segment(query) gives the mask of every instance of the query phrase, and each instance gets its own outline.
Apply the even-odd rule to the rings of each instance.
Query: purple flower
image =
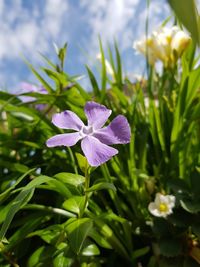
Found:
[[[20,86],[20,90],[19,92],[20,94],[36,92],[36,93],[47,94],[47,92],[45,88],[41,86],[37,86],[26,82],[22,82]],[[36,100],[36,98],[31,96],[19,96],[20,100],[25,103],[32,102]]]
[[[127,120],[124,116],[118,115],[107,127],[103,127],[105,123],[111,114],[112,111],[108,109],[104,106],[94,102],[87,102],[85,106],[84,111],[88,121],[87,127],[81,120],[74,112],[67,110],[63,112],[59,113],[53,115],[52,121],[54,125],[60,128],[74,130],[75,132],[63,134],[59,134],[54,136],[47,140],[47,147],[64,146],[72,146],[76,144],[81,139],[81,146],[82,150],[88,161],[91,166],[98,166],[104,163],[110,159],[119,152],[115,148],[108,146],[115,144],[125,144],[130,142],[130,127]]]
[[[16,94],[18,95],[26,93],[30,93],[34,92],[42,94],[46,94],[48,93],[46,89],[42,86],[37,86],[26,82],[22,82],[20,85],[20,89]],[[34,102],[36,99],[35,97],[29,96],[22,96],[24,95],[17,97],[24,103]],[[36,107],[36,109],[40,111],[44,110],[46,106],[46,104],[38,104],[34,106]]]

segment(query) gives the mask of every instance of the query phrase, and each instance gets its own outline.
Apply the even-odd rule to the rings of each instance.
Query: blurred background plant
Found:
[[[28,66],[38,79],[40,85],[33,88],[45,88],[45,93],[35,90],[23,91],[22,96],[31,97],[31,102],[25,102],[17,95],[0,92],[1,123],[0,132],[0,151],[1,155],[0,168],[1,173],[0,186],[0,222],[1,226],[0,237],[0,266],[27,266],[31,267],[46,266],[136,266],[161,267],[170,266],[191,267],[200,265],[200,191],[199,187],[200,159],[199,155],[200,143],[200,101],[200,74],[199,59],[193,37],[173,65],[164,65],[161,72],[157,71],[156,66],[148,64],[148,76],[139,78],[133,83],[124,74],[119,50],[117,44],[108,48],[107,59],[100,39],[100,58],[101,63],[100,78],[95,76],[89,66],[85,66],[92,86],[92,92],[87,92],[78,82],[78,77],[72,77],[64,71],[67,45],[56,49],[58,62],[54,63],[44,56],[45,66],[38,71],[27,61]],[[100,103],[113,110],[110,120],[121,113],[128,119],[132,132],[130,144],[117,146],[119,154],[106,163],[97,168],[89,168],[78,145],[72,148],[61,147],[50,149],[45,145],[49,137],[64,132],[51,123],[52,114],[66,110],[74,111],[84,122],[86,120],[83,109],[85,103],[90,100]],[[153,213],[148,209],[149,203],[155,203],[159,212]],[[169,206],[169,196],[173,196],[176,202]],[[168,207],[170,212],[165,216],[161,215]],[[37,105],[44,105],[44,109],[37,109]],[[160,197],[159,203],[155,198],[158,192]],[[85,184],[90,173],[90,184]],[[85,201],[87,196],[87,206]]]

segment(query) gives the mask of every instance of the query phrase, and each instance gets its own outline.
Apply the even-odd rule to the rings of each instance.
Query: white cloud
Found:
[[[21,53],[27,52],[32,58],[34,54],[34,52],[39,50],[41,52],[47,51],[53,45],[49,41],[49,39],[57,39],[62,29],[62,24],[66,14],[68,7],[68,2],[59,0],[48,0],[44,2],[45,4],[43,10],[43,17],[41,18],[42,13],[39,9],[38,5],[33,5],[32,9],[25,8],[23,5],[21,0],[17,0],[12,2],[12,9],[7,3],[6,5],[6,0],[0,0],[1,4],[0,9],[4,15],[1,20],[0,27],[0,60],[5,59],[12,58],[18,58]]]
[[[122,44],[125,49],[128,45],[127,40],[131,29],[128,25],[129,22],[134,19],[134,17],[139,0],[123,0],[125,1],[117,0],[103,0],[105,1],[100,0],[91,2],[90,0],[83,0],[82,5],[83,7],[87,8],[87,13],[88,23],[90,27],[91,31],[91,37],[90,44],[96,46],[97,42],[98,35],[101,35],[102,40],[107,41],[113,40],[114,37],[118,39]]]
[[[94,0],[96,1],[86,0],[73,1],[65,0],[48,0],[42,1],[38,0],[32,1],[18,0],[12,1],[0,0],[0,71],[1,75],[0,80],[1,85],[8,81],[15,81],[23,79],[18,69],[12,63],[18,63],[22,65],[21,54],[23,54],[33,63],[37,63],[40,59],[37,52],[41,52],[48,56],[52,56],[53,52],[52,42],[55,42],[62,45],[63,41],[69,41],[70,47],[78,46],[89,52],[89,57],[94,59],[99,50],[98,39],[98,35],[101,35],[103,43],[112,42],[115,37],[118,42],[122,52],[126,51],[132,47],[133,40],[139,38],[142,32],[144,34],[146,13],[145,9],[146,1],[132,0]],[[168,12],[167,3],[159,0],[151,0],[149,20],[151,25],[157,25]],[[70,60],[74,72],[76,72],[74,61],[83,64],[83,53],[80,51],[74,53]],[[133,65],[131,56],[127,60],[128,71]],[[12,71],[12,78],[10,75],[9,66]]]
[[[86,21],[90,30],[89,38],[86,45],[89,56],[92,59],[90,63],[91,65],[96,63],[95,55],[99,52],[98,35],[100,35],[106,49],[107,42],[112,43],[114,38],[117,40],[122,55],[128,51],[129,56],[126,56],[125,69],[126,73],[144,71],[145,63],[142,57],[136,57],[133,49],[132,48],[133,41],[136,40],[145,34],[145,26],[147,15],[146,1],[132,0],[97,0],[93,1],[89,0],[82,0],[81,3],[82,8],[86,9],[85,18]],[[169,7],[167,1],[153,0],[150,2],[149,13],[149,31],[161,24],[167,17],[170,13]],[[134,59],[136,59],[136,65]]]
[[[68,8],[68,3],[67,1],[57,0],[46,0],[45,5],[42,21],[42,29],[44,33],[46,32],[53,38],[57,38],[60,33],[61,35],[63,21],[66,19]]]
[[[18,0],[12,1],[11,7],[6,0],[0,0],[0,59],[1,63],[0,67],[1,77],[0,84],[2,85],[6,84],[9,79],[15,82],[17,79],[14,75],[19,75],[16,68],[16,74],[13,70],[12,77],[7,78],[8,64],[12,70],[11,61],[23,65],[22,58],[21,60],[22,55],[26,56],[31,62],[38,62],[40,59],[37,52],[41,52],[47,54],[51,51],[52,53],[53,41],[59,40],[63,28],[62,25],[66,18],[66,13],[68,9],[68,1],[56,0],[47,0],[39,4],[38,0],[36,4],[33,4],[29,7],[25,6],[22,0]],[[67,38],[67,33],[65,33],[65,38]]]

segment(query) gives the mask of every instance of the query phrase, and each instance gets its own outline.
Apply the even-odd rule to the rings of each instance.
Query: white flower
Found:
[[[171,47],[173,51],[176,51],[177,55],[177,56],[181,56],[184,51],[188,45],[190,43],[191,39],[186,33],[182,31],[178,31],[174,36],[174,38],[173,38],[171,43]]]
[[[149,64],[154,65],[157,60],[158,60],[162,61],[165,67],[173,67],[178,59],[182,54],[190,43],[191,39],[186,33],[181,30],[176,26],[170,28],[165,27],[161,28],[160,27],[157,31],[153,31],[151,35],[142,39],[142,40],[134,42],[133,47],[135,49],[146,56],[148,60]]]
[[[175,196],[171,195],[164,195],[160,193],[157,193],[155,198],[154,202],[152,202],[148,205],[148,209],[151,214],[157,217],[166,217],[172,213],[173,213],[172,209],[174,208],[175,204]]]

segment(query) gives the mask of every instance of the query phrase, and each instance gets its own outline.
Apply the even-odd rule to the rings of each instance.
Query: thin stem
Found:
[[[89,168],[91,167],[86,166],[89,164],[86,164],[85,171],[85,189],[84,187],[85,193],[85,200],[84,205],[82,211],[80,215],[81,218],[84,213],[88,203],[89,196],[89,192],[87,190],[89,189],[90,181],[90,177]]]
[[[75,174],[78,174],[78,170],[75,160],[73,153],[70,147],[67,147],[69,153],[73,166]]]
[[[58,214],[66,217],[76,217],[76,215],[72,213],[59,208],[55,208],[50,206],[39,205],[35,204],[28,204],[24,207],[22,207],[22,209],[26,209],[37,210],[45,211],[45,212]]]

